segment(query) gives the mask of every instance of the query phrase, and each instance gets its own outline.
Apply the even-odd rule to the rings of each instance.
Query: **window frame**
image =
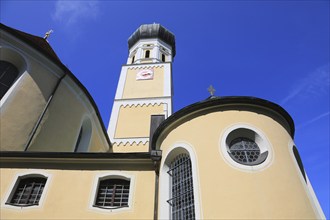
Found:
[[[130,191],[129,192],[130,186],[130,180],[125,179],[121,178],[107,178],[103,179],[100,179],[97,191],[97,196],[96,194],[94,206],[95,207],[106,209],[116,209],[128,207],[128,203]],[[111,195],[111,204],[113,204],[109,206],[101,205],[97,205],[99,199],[101,187],[102,182],[105,182],[113,180],[112,181],[114,182],[109,184],[113,185],[111,189],[113,192]],[[114,205],[116,197],[118,196],[118,193],[116,193],[116,186],[120,185],[118,184],[128,185],[128,191],[127,204],[123,205],[116,206]],[[125,192],[121,191],[123,192],[119,193],[120,197],[122,197],[122,194]],[[119,184],[115,183],[118,182],[119,182]],[[106,189],[107,191],[107,188]]]
[[[101,172],[95,176],[94,181],[92,187],[89,205],[89,209],[99,212],[103,212],[107,213],[112,212],[119,212],[131,210],[133,207],[133,202],[135,182],[135,176],[118,171],[114,171],[110,172]],[[130,182],[129,189],[128,201],[127,206],[110,208],[106,208],[96,205],[100,181],[104,180],[108,180],[106,179],[122,179]]]
[[[197,160],[195,152],[192,145],[187,142],[176,142],[171,146],[164,151],[164,155],[161,164],[160,170],[159,193],[158,219],[172,219],[172,216],[170,212],[170,206],[167,201],[170,199],[170,180],[169,176],[167,172],[170,170],[169,166],[173,159],[178,155],[184,153],[188,155],[190,159],[191,163],[192,174],[193,180],[193,189],[195,212],[195,219],[202,219],[202,207],[200,206],[199,181]]]
[[[274,159],[273,148],[270,142],[265,134],[259,129],[249,124],[239,123],[228,127],[222,134],[219,141],[219,148],[220,154],[226,163],[232,167],[242,171],[251,172],[255,172],[263,170],[269,167],[273,163]],[[255,161],[250,163],[240,163],[234,159],[230,152],[230,142],[237,138],[245,138],[252,139],[245,133],[253,133],[254,137],[253,140],[258,146],[260,150],[260,154],[259,158]],[[242,134],[239,130],[243,131]]]
[[[52,176],[50,174],[43,172],[31,170],[31,172],[25,172],[16,174],[13,178],[12,182],[9,187],[8,186],[7,192],[1,204],[1,207],[11,209],[17,209],[21,210],[26,209],[38,209],[43,207],[45,198],[47,197],[48,190],[49,186],[51,183]],[[39,200],[38,204],[34,205],[15,205],[11,203],[11,202],[19,184],[22,179],[33,178],[44,178],[46,179],[44,187]]]

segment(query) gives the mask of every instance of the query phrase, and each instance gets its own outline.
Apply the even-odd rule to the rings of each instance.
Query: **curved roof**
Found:
[[[62,69],[64,73],[68,75],[82,90],[85,94],[91,103],[95,110],[97,116],[99,120],[106,139],[110,147],[112,146],[112,145],[109,138],[101,116],[98,108],[94,100],[86,88],[75,76],[61,61],[56,54],[52,48],[49,44],[44,38],[29,34],[18,30],[7,26],[1,23],[0,24],[0,31],[1,29],[11,34],[17,38],[23,41],[38,51],[58,66]]]
[[[142,25],[129,37],[128,42],[129,49],[137,42],[141,39],[159,38],[160,39],[171,46],[172,48],[173,57],[174,57],[176,53],[175,44],[175,38],[174,34],[159,24],[146,24]]]
[[[267,109],[271,111],[276,113],[284,119],[289,127],[289,131],[288,131],[292,138],[294,137],[295,128],[294,126],[294,122],[289,113],[280,106],[272,102],[262,99],[253,97],[243,96],[234,96],[220,97],[212,96],[207,99],[187,106],[176,112],[162,122],[156,130],[152,138],[151,148],[155,150],[156,146],[157,140],[163,132],[163,131],[174,123],[181,118],[185,117],[189,114],[194,113],[201,110],[205,110],[214,107],[228,107],[233,106],[237,108],[239,106],[243,106],[241,107],[247,106],[258,107],[263,109]]]

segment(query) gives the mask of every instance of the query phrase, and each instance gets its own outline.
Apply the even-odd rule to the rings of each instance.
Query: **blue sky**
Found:
[[[156,2],[148,1],[1,1],[1,22],[12,27],[41,37],[51,28],[55,32],[49,37],[49,42],[63,62],[87,88],[96,101],[106,127],[108,123],[121,67],[126,61],[128,53],[127,38],[142,24],[155,22],[160,23],[176,35],[177,54],[173,62],[174,111],[208,97],[207,87],[211,84],[215,87],[217,96],[253,96],[269,100],[279,104],[287,110],[295,121],[296,129],[295,142],[301,155],[305,168],[325,214],[329,219],[329,64],[329,1],[161,1]]]

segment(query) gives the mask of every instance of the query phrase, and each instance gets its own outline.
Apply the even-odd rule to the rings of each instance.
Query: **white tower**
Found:
[[[114,152],[147,152],[149,148],[149,140],[151,125],[151,116],[154,115],[165,118],[172,114],[172,98],[171,69],[173,57],[175,56],[175,38],[172,33],[159,24],[150,24],[140,26],[131,36],[128,41],[129,53],[127,64],[122,66],[112,111],[108,128],[108,134],[113,145]]]

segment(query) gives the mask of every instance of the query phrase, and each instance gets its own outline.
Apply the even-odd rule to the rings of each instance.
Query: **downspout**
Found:
[[[27,151],[32,141],[39,126],[50,104],[55,94],[55,93],[59,86],[62,80],[67,74],[64,71],[64,75],[59,79],[50,96],[45,106],[36,123],[29,137],[27,144],[26,143],[24,151]]]
[[[158,197],[159,191],[159,175],[160,163],[162,156],[162,151],[160,150],[151,150],[150,155],[154,165],[155,173],[155,186],[154,203],[154,220],[157,220],[158,218],[158,203],[159,195]]]
[[[154,204],[154,220],[157,220],[158,218],[158,205],[159,195],[158,197],[159,189],[159,168],[157,172],[157,170],[154,172],[156,172],[155,181],[155,189]],[[159,167],[159,165],[157,166]]]

